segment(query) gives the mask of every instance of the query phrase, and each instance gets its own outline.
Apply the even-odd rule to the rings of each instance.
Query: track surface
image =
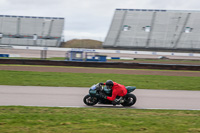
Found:
[[[5,105],[11,105],[34,106],[52,106],[61,107],[59,106],[66,107],[87,107],[83,102],[83,97],[87,94],[89,89],[88,88],[72,87],[46,87],[24,86],[6,86],[2,85],[4,86],[0,86],[0,106]],[[154,90],[136,89],[134,92],[137,98],[137,101],[135,105],[130,108],[145,109],[173,109],[196,110],[200,110],[200,91],[186,91],[164,90]],[[105,107],[105,106],[106,105],[97,105],[94,107]],[[112,104],[111,106],[106,106],[106,107],[108,107],[113,108]],[[123,107],[121,106],[117,106],[118,108]]]
[[[0,105],[12,105],[35,106],[55,106],[59,107],[62,106],[67,107],[65,106],[80,107],[88,107],[83,102],[83,98],[88,92],[89,88],[65,87],[43,87],[21,86],[0,86]],[[136,89],[134,92],[137,98],[137,101],[135,105],[130,108],[145,109],[177,109],[196,110],[200,110],[200,91],[187,91],[165,90],[154,90]],[[4,65],[0,66],[0,70],[30,71],[53,72],[57,72],[88,73],[115,73],[119,74],[154,75],[182,76],[200,76],[200,72],[184,71],[170,71],[144,70],[122,69],[113,69],[91,68],[81,68],[59,67],[48,67],[18,66],[14,66]],[[105,107],[105,105],[97,105],[94,107]],[[118,108],[123,107],[121,106],[117,106]],[[113,107],[112,105],[107,107]]]

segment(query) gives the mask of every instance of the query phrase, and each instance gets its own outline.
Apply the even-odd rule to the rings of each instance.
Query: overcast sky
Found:
[[[200,0],[33,0],[0,0],[0,15],[13,15],[32,16],[55,17],[65,17],[65,23],[64,32],[65,39],[78,38],[86,38],[95,39],[103,41],[106,36],[109,29],[110,24],[116,8],[131,9],[157,9],[180,10],[200,10]]]

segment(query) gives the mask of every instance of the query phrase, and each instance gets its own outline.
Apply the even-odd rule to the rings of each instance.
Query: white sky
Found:
[[[65,39],[78,38],[86,38],[99,40],[103,41],[106,36],[109,29],[110,24],[116,8],[131,9],[156,9],[179,10],[200,10],[200,0],[0,0],[0,15],[12,15],[33,16],[56,17],[65,17],[65,24],[64,33]]]

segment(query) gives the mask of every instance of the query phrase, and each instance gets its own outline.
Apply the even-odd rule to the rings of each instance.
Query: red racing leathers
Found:
[[[114,84],[112,88],[111,87],[112,91],[112,96],[110,97],[107,96],[107,99],[111,101],[114,101],[117,95],[118,96],[125,96],[127,94],[127,90],[124,85],[119,84],[115,82],[113,82]],[[104,84],[105,86],[105,83]]]

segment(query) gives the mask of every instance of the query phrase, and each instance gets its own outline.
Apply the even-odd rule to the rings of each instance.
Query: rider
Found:
[[[118,99],[119,100],[121,100],[123,96],[125,96],[127,94],[127,90],[124,85],[122,85],[112,81],[113,80],[107,80],[106,83],[99,83],[102,85],[107,85],[105,86],[109,89],[112,89],[112,96],[111,97],[103,95],[100,95],[102,98],[107,99],[111,101],[119,102],[117,101],[116,97],[119,96],[121,97]]]

